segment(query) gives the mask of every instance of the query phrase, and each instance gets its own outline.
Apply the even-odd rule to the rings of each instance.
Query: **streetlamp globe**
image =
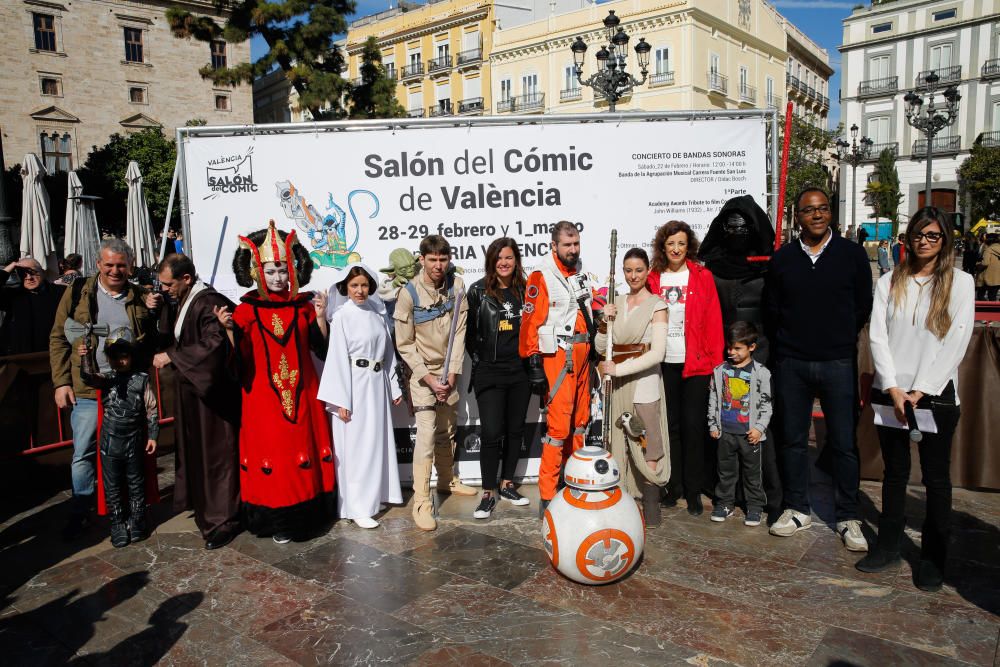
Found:
[[[578,71],[581,70],[584,63],[587,49],[587,45],[579,35],[570,47],[574,57],[574,62]]]
[[[651,45],[645,41],[645,38],[640,38],[634,49],[637,55],[637,59],[641,72],[643,73],[647,72],[650,60],[649,56],[652,49]]]
[[[608,42],[612,41],[617,29],[621,23],[621,19],[615,15],[615,10],[609,10],[608,16],[603,21]]]

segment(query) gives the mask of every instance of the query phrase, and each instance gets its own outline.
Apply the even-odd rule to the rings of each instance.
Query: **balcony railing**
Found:
[[[401,79],[405,80],[405,79],[422,76],[424,73],[424,66],[422,62],[418,62],[403,67],[401,71]]]
[[[560,90],[560,101],[573,101],[582,99],[582,88],[580,87],[571,88]]]
[[[419,108],[415,108],[407,110],[407,117],[412,118],[421,118],[425,116],[425,110],[421,107]]]
[[[919,87],[926,85],[926,78],[932,73],[938,74],[939,79],[938,83],[944,84],[961,80],[961,65],[947,67],[919,72],[916,78],[916,86]]]
[[[513,96],[508,98],[499,100],[496,105],[497,113],[513,112],[514,106],[514,100]]]
[[[719,92],[725,95],[727,93],[728,85],[728,79],[727,77],[716,72],[710,71],[707,76],[708,84],[708,88],[710,92]]]
[[[793,88],[798,88],[800,84],[799,79],[793,75],[786,73],[786,85]]]
[[[818,95],[818,100],[823,108],[830,108],[830,101],[827,96],[820,94],[822,95]]]
[[[752,104],[756,103],[757,92],[755,87],[743,84],[739,88],[739,98],[741,102]]]
[[[443,73],[452,67],[452,58],[449,56],[445,56],[440,58],[432,59],[427,61],[427,70],[428,74]]]
[[[981,71],[982,78],[993,78],[1000,77],[1000,58],[988,59],[982,66]]]
[[[475,48],[458,53],[456,65],[460,67],[474,64],[481,63],[483,53],[481,48]]]
[[[894,94],[898,91],[898,76],[891,76],[877,79],[864,80],[859,84],[858,93],[858,97],[873,97]]]
[[[428,116],[430,117],[453,116],[453,108],[451,102],[442,101],[435,105],[428,107]]]
[[[961,149],[961,136],[951,136],[943,137],[939,136],[934,138],[931,147],[932,155],[947,154],[951,154],[958,153]],[[911,158],[918,161],[926,156],[928,146],[926,138],[915,140],[912,147]]]
[[[515,98],[514,108],[520,112],[538,111],[544,109],[544,93],[539,93],[535,92],[519,96]]]
[[[475,97],[462,100],[458,103],[458,114],[481,114],[484,110],[484,97]]]
[[[987,147],[1000,147],[1000,131],[988,131],[980,134],[975,141],[976,145]]]
[[[649,84],[651,87],[671,85],[674,85],[675,76],[673,71],[666,71],[653,74],[650,75],[649,80]]]
[[[893,157],[898,157],[899,153],[899,146],[898,142],[882,142],[872,144],[868,156],[863,160],[867,162],[874,162],[878,160],[882,152],[887,149],[891,151]]]
[[[766,105],[768,108],[783,109],[783,100],[781,96],[771,95],[766,101]]]

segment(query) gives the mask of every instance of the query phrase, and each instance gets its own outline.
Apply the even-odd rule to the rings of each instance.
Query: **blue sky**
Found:
[[[836,48],[840,43],[842,36],[842,19],[849,15],[856,2],[837,0],[775,0],[773,3],[778,10],[782,14],[813,40],[828,51],[831,65],[835,71],[828,88],[831,105],[829,120],[829,127],[834,128],[839,121],[840,113],[838,94],[840,86],[840,55]],[[358,0],[356,16],[364,16],[387,9],[390,5],[389,0]],[[267,50],[263,41],[255,37],[251,43],[251,56],[255,59]]]

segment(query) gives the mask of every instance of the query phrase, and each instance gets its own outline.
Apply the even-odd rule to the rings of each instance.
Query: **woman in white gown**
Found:
[[[327,403],[332,419],[339,516],[365,528],[376,528],[379,524],[373,517],[378,513],[381,503],[402,503],[390,404],[399,404],[402,397],[400,385],[396,378],[397,368],[393,344],[387,322],[385,305],[375,293],[377,273],[361,263],[353,263],[337,272],[329,294],[330,342],[318,394],[319,398]]]

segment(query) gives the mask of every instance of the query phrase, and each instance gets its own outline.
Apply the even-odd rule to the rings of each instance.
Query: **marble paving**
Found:
[[[338,521],[307,542],[280,545],[244,533],[225,549],[206,551],[189,515],[170,513],[168,501],[150,511],[157,530],[148,541],[122,549],[111,548],[102,522],[90,528],[81,539],[67,545],[57,536],[68,510],[68,492],[23,484],[4,485],[0,522],[0,663],[7,665],[387,665],[452,666],[563,665],[581,666],[680,665],[811,666],[1000,665],[1000,494],[955,490],[954,543],[945,590],[931,595],[914,588],[911,565],[919,551],[923,490],[911,488],[905,564],[879,575],[862,575],[852,566],[859,556],[846,551],[824,519],[831,511],[829,482],[817,473],[813,491],[817,500],[813,527],[788,539],[769,536],[765,527],[745,528],[739,514],[723,524],[688,515],[683,506],[664,510],[664,525],[648,532],[644,559],[626,580],[603,587],[578,586],[552,570],[540,546],[535,486],[522,487],[533,503],[528,509],[501,504],[489,521],[471,519],[478,498],[439,497],[440,528],[431,534],[415,529],[406,506],[389,508],[374,531]],[[879,483],[863,483],[867,535],[873,536],[879,501]],[[160,483],[167,501],[173,484],[172,456],[160,458]]]

